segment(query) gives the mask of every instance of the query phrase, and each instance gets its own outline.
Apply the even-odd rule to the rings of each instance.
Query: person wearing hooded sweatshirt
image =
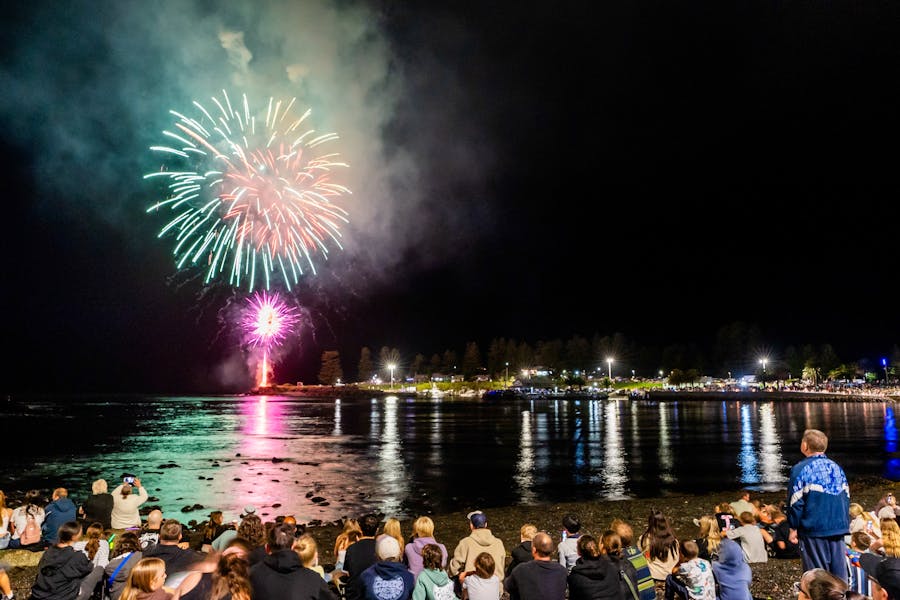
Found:
[[[720,543],[717,559],[712,561],[712,568],[716,581],[719,600],[752,600],[752,595],[750,589],[752,574],[751,566],[745,561],[743,551],[739,543],[725,537]]]
[[[446,551],[442,551],[438,544],[431,543],[424,546],[421,552],[423,567],[417,576],[411,600],[454,600],[458,597],[454,594],[454,585],[443,568],[442,562],[446,557]]]
[[[404,555],[406,563],[411,573],[416,577],[423,570],[423,559],[422,552],[425,546],[432,544],[437,545],[441,551],[442,556],[440,568],[446,567],[448,555],[446,547],[442,544],[437,542],[434,537],[434,522],[430,517],[422,516],[417,519],[413,525],[414,539],[405,545]]]
[[[502,540],[494,536],[487,526],[487,516],[481,511],[473,511],[467,515],[471,531],[470,535],[460,540],[455,549],[449,567],[449,575],[457,578],[460,585],[467,573],[475,571],[475,558],[482,552],[488,552],[495,560],[495,573],[502,582],[505,576],[506,552]]]
[[[367,600],[410,600],[417,580],[401,561],[402,553],[399,542],[393,537],[385,536],[376,543],[376,553],[377,561],[361,573],[358,578],[348,582],[347,597],[363,598]]]
[[[62,524],[58,529],[58,541],[45,550],[38,564],[38,573],[31,590],[31,600],[84,600],[90,598],[97,584],[101,579],[104,571],[103,567],[95,567],[91,560],[82,552],[74,549],[72,545],[81,538],[82,526],[74,520]]]
[[[57,530],[64,523],[77,520],[77,508],[73,501],[68,498],[67,488],[59,487],[54,490],[52,494],[52,500],[44,509],[45,518],[41,526],[42,530],[42,542],[46,545],[55,544],[57,541]]]
[[[293,550],[295,527],[288,523],[282,523],[270,528],[267,539],[267,556],[250,567],[250,581],[254,598],[269,600],[338,600],[336,596],[320,574],[304,566],[298,553]]]
[[[613,564],[602,555],[598,542],[593,536],[585,534],[579,537],[577,546],[578,558],[575,564],[569,572],[567,579],[570,600],[622,600],[622,595],[619,584],[619,572],[613,568]]]

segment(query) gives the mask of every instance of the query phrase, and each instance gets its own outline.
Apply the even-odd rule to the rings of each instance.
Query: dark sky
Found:
[[[288,295],[304,314],[302,330],[283,351],[276,378],[312,381],[323,349],[340,349],[348,371],[355,371],[360,346],[398,348],[405,359],[503,338],[528,341],[621,333],[648,346],[708,341],[722,325],[739,321],[760,326],[767,349],[776,354],[788,345],[830,342],[845,361],[886,356],[899,341],[898,268],[898,31],[900,8],[896,2],[583,2],[449,2],[445,3],[211,2],[50,2],[34,1],[3,16],[0,113],[6,184],[4,247],[5,390],[210,392],[245,388],[249,363],[235,329],[232,309],[247,297],[221,281],[204,287],[192,270],[176,271],[171,238],[157,236],[165,221],[146,211],[161,195],[142,175],[158,168],[149,149],[173,122],[168,110],[186,111],[227,89],[256,99],[292,97],[312,109],[318,127],[340,133],[339,151],[349,164],[343,245]]]

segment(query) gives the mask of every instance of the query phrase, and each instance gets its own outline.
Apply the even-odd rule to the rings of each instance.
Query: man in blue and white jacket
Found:
[[[793,543],[799,543],[803,570],[823,568],[843,580],[847,580],[846,546],[844,538],[849,532],[849,486],[844,472],[840,466],[825,455],[828,439],[824,432],[814,429],[806,429],[799,448],[805,457],[791,469],[788,493],[788,519],[790,526],[789,540]]]

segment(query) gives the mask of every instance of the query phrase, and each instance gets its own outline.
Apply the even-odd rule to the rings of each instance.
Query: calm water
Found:
[[[206,508],[184,518],[204,518],[209,510],[220,509],[233,519],[249,504],[270,515],[294,513],[300,521],[336,519],[372,510],[403,517],[532,502],[624,498],[733,489],[784,490],[791,465],[800,459],[799,438],[806,427],[822,428],[830,437],[829,455],[843,465],[849,477],[879,475],[900,481],[900,462],[892,405],[886,403],[763,401],[525,400],[500,403],[424,398],[318,399],[272,396],[159,397],[154,396],[75,396],[63,398],[15,398],[3,407],[5,423],[32,438],[24,444],[6,446],[10,459],[0,478],[0,490],[65,486],[79,503],[99,476],[117,484],[123,472],[135,472],[167,515],[198,502]]]

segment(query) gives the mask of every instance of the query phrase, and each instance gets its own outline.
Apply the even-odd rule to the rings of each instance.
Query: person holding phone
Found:
[[[125,475],[122,483],[113,490],[113,507],[111,515],[111,525],[112,529],[124,530],[130,528],[140,528],[142,524],[139,507],[150,498],[148,493],[141,483],[141,479],[133,475]],[[126,479],[130,478],[130,484]]]

